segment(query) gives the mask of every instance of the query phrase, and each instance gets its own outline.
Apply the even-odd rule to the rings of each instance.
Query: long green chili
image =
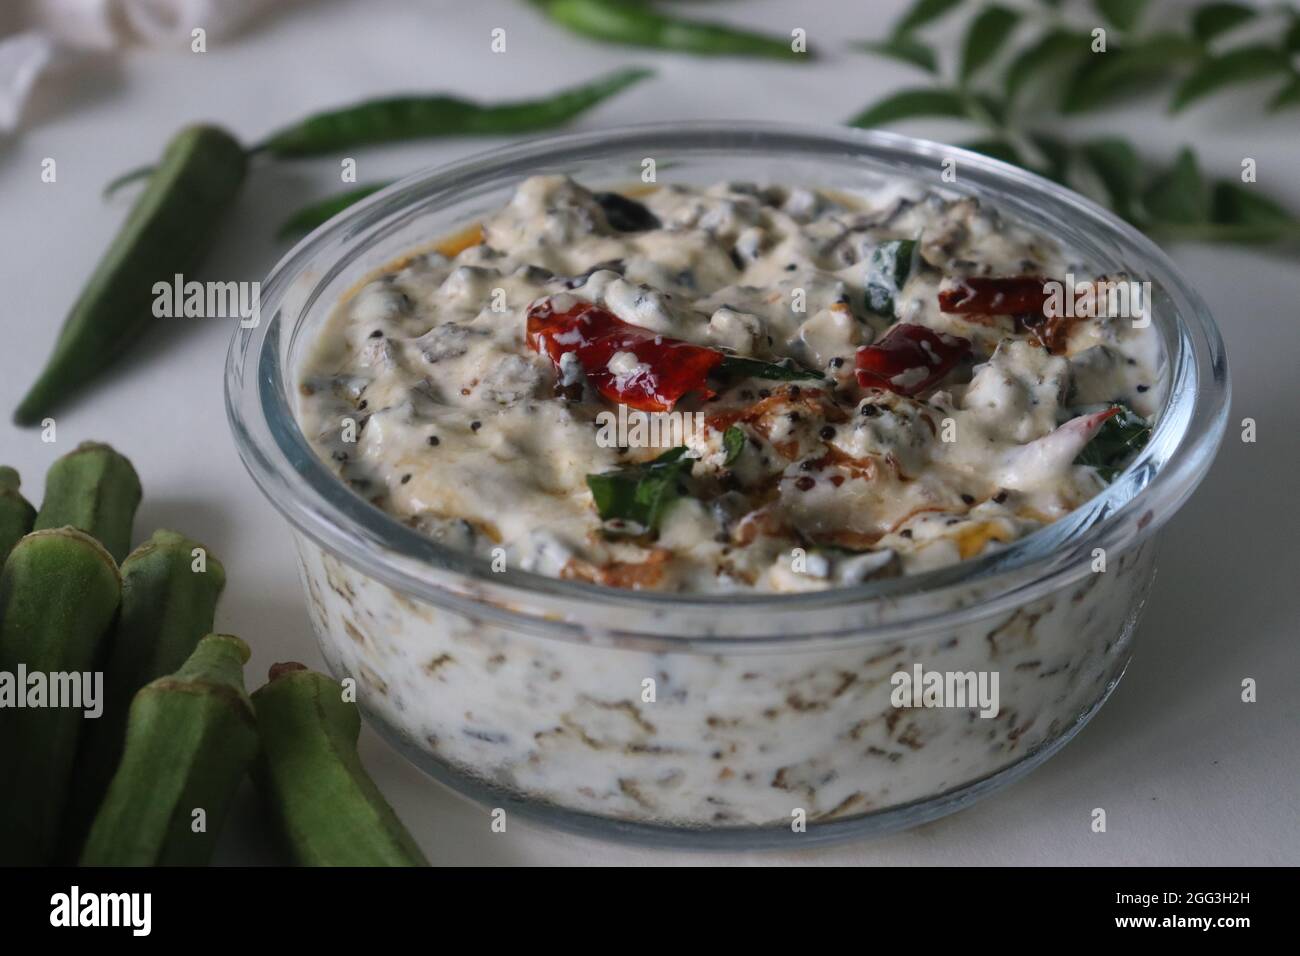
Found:
[[[263,153],[279,158],[310,157],[351,147],[453,135],[502,135],[531,132],[563,125],[590,108],[654,73],[650,70],[631,68],[617,71],[544,98],[490,105],[441,94],[401,96],[370,100],[318,114],[276,132],[248,151],[248,155]],[[110,196],[124,185],[153,175],[153,166],[140,166],[117,177],[106,186],[103,194]]]
[[[490,105],[445,95],[404,96],[365,101],[346,108],[322,112],[273,134],[254,148],[254,152],[265,152],[277,157],[302,157],[333,153],[350,147],[449,135],[496,135],[536,131],[562,125],[602,101],[651,75],[649,70],[630,67],[545,98]]]
[[[300,209],[282,223],[276,234],[277,238],[284,239],[303,234],[311,231],[347,208],[390,185],[390,182],[384,182],[363,186],[327,197]]]
[[[672,50],[700,55],[741,56],[746,55],[791,60],[812,59],[812,53],[795,50],[793,39],[742,30],[719,23],[682,19],[658,13],[644,4],[625,0],[532,0],[551,20],[575,32],[598,40],[626,45]]]

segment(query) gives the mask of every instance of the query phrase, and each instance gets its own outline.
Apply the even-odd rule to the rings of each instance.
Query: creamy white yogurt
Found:
[[[504,548],[507,563],[610,584],[670,590],[794,590],[834,586],[862,574],[858,555],[891,550],[899,560],[878,565],[905,572],[940,566],[1000,547],[1068,513],[1105,486],[1093,468],[1074,463],[1089,434],[1060,425],[1114,401],[1150,418],[1165,392],[1154,329],[1122,316],[1073,321],[1049,352],[1037,331],[1007,316],[946,314],[938,306],[938,290],[966,277],[1087,274],[1067,253],[966,198],[841,196],[790,188],[721,184],[701,191],[671,185],[638,198],[659,227],[620,232],[594,193],[561,176],[524,180],[510,204],[482,225],[482,241],[449,258],[436,252],[412,258],[360,288],[323,330],[302,379],[301,420],[315,447],[361,495],[445,543],[487,555]],[[784,360],[821,374],[822,382],[736,377],[684,395],[672,411],[704,414],[711,426],[692,444],[683,493],[666,509],[661,527],[639,536],[615,533],[601,520],[586,478],[654,458],[664,446],[602,447],[595,421],[612,403],[589,386],[574,351],[553,362],[526,339],[526,312],[541,300],[560,310],[592,302],[638,330],[770,363]],[[972,354],[941,380],[912,395],[926,368],[903,368],[884,390],[859,387],[854,357],[903,321],[970,341]],[[883,277],[874,251],[896,239],[917,241],[912,269],[885,316],[867,308],[868,287]],[[603,366],[618,388],[628,388],[658,371],[631,351],[619,350]],[[816,553],[818,573],[796,580],[787,571],[793,549]],[[733,424],[747,439],[737,459],[728,463],[722,436]],[[558,544],[570,558],[562,567],[544,559]],[[581,335],[556,338],[575,349]]]

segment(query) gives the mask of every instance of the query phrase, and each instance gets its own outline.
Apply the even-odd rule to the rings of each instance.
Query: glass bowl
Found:
[[[1076,734],[1114,689],[1132,653],[1133,634],[1154,573],[1157,530],[1178,510],[1208,467],[1226,426],[1228,383],[1223,344],[1204,303],[1155,244],[1097,205],[1040,177],[960,149],[881,132],[749,123],[674,123],[560,136],[497,149],[409,177],[344,212],[299,243],[262,283],[262,324],[236,332],[227,363],[227,409],[240,455],[257,484],[293,527],[310,614],[322,651],[335,676],[356,679],[361,707],[375,728],[431,776],[482,803],[585,834],[676,846],[806,845],[909,827],[961,808],[1038,766]],[[655,159],[658,183],[775,182],[853,191],[894,176],[974,196],[1070,247],[1102,274],[1121,270],[1152,283],[1152,311],[1163,345],[1168,398],[1148,446],[1111,486],[1072,514],[996,552],[939,570],[816,593],[683,596],[612,589],[510,569],[438,545],[352,493],[312,451],[294,419],[296,371],[314,332],[355,284],[412,250],[454,233],[501,206],[523,177],[563,172],[592,187],[638,181],[646,158]],[[893,691],[915,669],[998,684],[999,708],[907,706]],[[940,182],[945,159],[956,160],[956,182]]]

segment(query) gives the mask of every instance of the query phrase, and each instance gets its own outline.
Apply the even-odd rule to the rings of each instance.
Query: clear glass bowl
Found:
[[[254,480],[294,529],[311,617],[325,657],[336,676],[356,678],[362,708],[376,728],[430,775],[479,801],[587,834],[684,846],[808,844],[907,827],[953,811],[1023,775],[1066,743],[1100,707],[1121,676],[1132,651],[1132,635],[1153,576],[1157,530],[1176,512],[1209,466],[1226,424],[1228,385],[1223,344],[1203,301],[1154,244],[1097,205],[1030,173],[959,149],[885,133],[747,123],[677,123],[562,136],[491,151],[405,179],[333,219],[297,245],[262,284],[262,325],[236,333],[227,364],[227,408],[239,451]],[[894,175],[976,196],[1072,248],[1100,272],[1124,271],[1152,283],[1154,318],[1164,345],[1169,397],[1149,445],[1110,487],[1071,515],[995,553],[939,570],[820,593],[687,596],[617,590],[510,569],[496,574],[484,560],[443,548],[356,496],[315,455],[294,421],[295,376],[309,340],[345,293],[373,271],[492,212],[529,174],[565,173],[592,187],[636,182],[646,157],[656,159],[659,184],[747,180],[855,190]],[[892,677],[922,671],[998,675],[1000,711],[894,707]],[[957,182],[940,183],[943,159],[957,160]]]

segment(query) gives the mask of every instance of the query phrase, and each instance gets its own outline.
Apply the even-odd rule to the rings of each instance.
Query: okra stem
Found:
[[[45,494],[34,524],[36,530],[72,526],[98,539],[118,563],[129,553],[134,516],[142,495],[140,481],[130,461],[106,444],[85,441],[73,451],[56,460],[47,472]]]
[[[257,751],[256,722],[241,672],[250,655],[247,645],[235,636],[214,634],[204,637],[177,672],[145,685],[131,703],[124,754],[92,827],[80,860],[83,866],[115,866],[203,865],[208,862],[233,797]]]
[[[4,562],[11,550],[22,537],[32,530],[36,512],[34,508],[20,493],[20,479],[17,470],[7,466],[0,466],[0,566]]]
[[[0,672],[27,675],[23,686],[13,687],[23,704],[0,711],[0,865],[39,865],[49,862],[55,852],[58,826],[67,799],[78,738],[88,711],[93,713],[93,670],[102,641],[119,607],[121,585],[117,567],[108,552],[92,537],[71,527],[32,532],[17,543],[0,572]]]
[[[225,583],[224,567],[199,544],[173,531],[159,530],[122,562],[122,604],[106,666],[103,716],[91,724],[80,745],[77,761],[78,786],[72,797],[63,832],[67,855],[74,859],[122,757],[128,713],[133,699],[144,685],[181,667],[204,635],[212,631],[216,604]]]
[[[271,669],[268,683],[252,695],[262,745],[255,777],[282,828],[283,834],[296,863],[308,866],[428,866],[427,860],[362,766],[356,748],[361,720],[356,704],[344,700],[343,688],[336,681],[296,664],[279,664]]]

